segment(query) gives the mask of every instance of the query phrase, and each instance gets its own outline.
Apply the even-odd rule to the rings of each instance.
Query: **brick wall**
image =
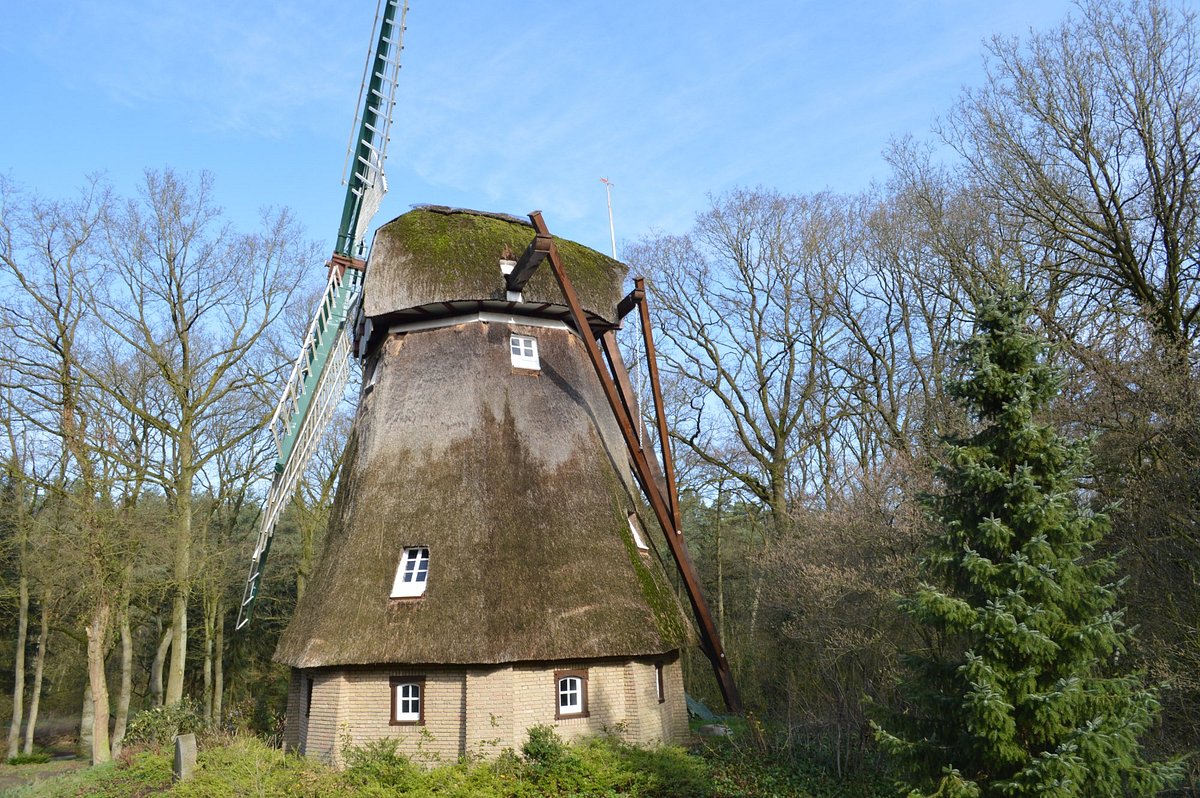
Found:
[[[300,728],[303,721],[303,672],[299,669],[292,668],[290,675],[285,718],[286,722],[283,739],[285,750],[291,751],[300,749]]]
[[[326,762],[340,765],[340,747],[341,705],[346,683],[344,674],[336,671],[306,670],[305,675],[313,679],[312,700],[308,715],[301,724],[299,747],[302,752]]]
[[[464,751],[464,704],[465,692],[464,675],[461,669],[424,669],[417,671],[401,668],[388,669],[355,669],[345,673],[346,689],[342,697],[341,718],[347,743],[357,746],[385,738],[399,739],[398,750],[417,762],[433,765],[442,762],[454,762]],[[391,725],[391,677],[424,676],[424,725]]]
[[[481,667],[363,667],[293,671],[288,695],[288,723],[284,735],[289,745],[336,766],[344,763],[343,748],[386,738],[398,739],[398,749],[419,763],[452,762],[464,754],[492,757],[506,748],[519,749],[527,738],[529,728],[540,723],[554,726],[565,740],[603,732],[618,733],[631,742],[646,744],[685,742],[688,729],[680,663],[677,657],[662,660],[665,702],[658,702],[655,680],[655,659],[558,662]],[[424,679],[424,725],[391,725],[391,677],[418,676]],[[581,670],[587,673],[587,716],[557,718],[557,670]],[[303,713],[308,678],[314,679],[312,704],[307,718]]]

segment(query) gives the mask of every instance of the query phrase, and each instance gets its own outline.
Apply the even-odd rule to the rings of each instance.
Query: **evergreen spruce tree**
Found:
[[[902,688],[909,707],[886,716],[876,736],[907,774],[901,788],[911,797],[982,798],[1022,796],[1098,798],[1151,795],[1177,778],[1178,764],[1147,762],[1137,741],[1158,715],[1157,693],[1127,668],[1124,653],[1131,637],[1118,612],[1114,561],[1093,551],[1108,526],[1107,518],[1082,506],[1078,479],[1088,460],[1087,442],[1066,440],[1036,417],[1058,393],[1058,375],[1046,362],[1046,345],[1026,327],[1027,306],[1011,295],[982,302],[977,312],[975,335],[964,344],[962,359],[967,375],[950,389],[969,413],[975,433],[947,440],[947,457],[939,474],[944,493],[929,500],[943,531],[929,543],[918,590],[903,601],[904,611],[924,629],[929,648],[905,658],[909,675]]]

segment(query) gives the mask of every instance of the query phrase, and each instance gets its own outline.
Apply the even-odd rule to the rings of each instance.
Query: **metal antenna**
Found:
[[[613,184],[609,179],[601,177],[600,180],[605,185],[606,191],[608,214],[610,226],[611,251],[613,260],[617,260],[615,241],[615,232],[613,222],[613,216],[611,198],[611,189]]]

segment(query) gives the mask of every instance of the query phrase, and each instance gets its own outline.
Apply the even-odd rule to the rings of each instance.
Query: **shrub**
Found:
[[[401,790],[409,790],[420,774],[417,769],[406,756],[397,751],[399,740],[385,738],[347,749],[345,754],[347,767],[345,774],[347,780],[359,786],[394,788]]]
[[[43,764],[49,762],[51,758],[49,754],[44,752],[35,752],[27,754],[19,754],[8,759],[6,764],[13,765],[36,764]]]
[[[144,710],[135,716],[129,724],[124,741],[126,745],[144,745],[158,749],[171,746],[176,735],[205,731],[206,725],[196,703],[187,698],[177,704]]]
[[[551,766],[560,761],[566,752],[566,747],[552,726],[540,724],[529,728],[528,739],[522,746],[522,753],[529,763],[542,766]]]

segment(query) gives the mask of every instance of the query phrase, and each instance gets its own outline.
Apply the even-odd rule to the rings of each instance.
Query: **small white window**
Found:
[[[555,671],[556,719],[588,716],[587,675],[587,669]]]
[[[582,712],[582,680],[575,676],[568,676],[559,680],[559,715],[578,714]]]
[[[429,564],[429,549],[425,547],[405,548],[396,573],[391,593],[391,598],[404,598],[421,596],[425,591],[427,583]]]
[[[628,517],[629,526],[636,546],[640,550],[645,551],[649,548],[641,534],[640,527],[636,515],[631,513]]]
[[[512,335],[510,339],[510,348],[512,367],[519,368],[537,370],[540,368],[537,350],[537,343],[535,337]]]
[[[423,679],[415,679],[411,677],[407,679],[394,677],[391,681],[392,693],[392,725],[407,724],[418,724],[423,722],[422,701]]]

